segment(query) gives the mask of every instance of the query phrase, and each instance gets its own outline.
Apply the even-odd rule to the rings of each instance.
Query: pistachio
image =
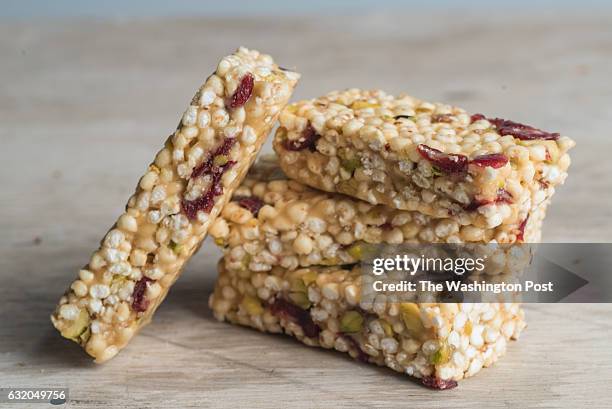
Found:
[[[297,278],[292,278],[290,281],[290,290],[291,292],[295,292],[306,293],[307,289],[305,284],[302,278],[299,278],[295,277]]]
[[[305,292],[291,292],[288,297],[292,302],[292,303],[305,310],[309,309],[311,307],[311,303],[308,298],[308,297]]]
[[[336,257],[332,257],[330,258],[326,258],[322,259],[320,263],[321,265],[330,266],[336,266],[340,264],[341,264],[339,259]]]
[[[115,274],[112,276],[111,283],[111,287],[115,286],[117,287],[124,283],[127,279],[127,277],[123,275],[119,274]]]
[[[263,314],[264,310],[259,299],[253,296],[246,294],[242,300],[241,305],[244,309],[249,315],[257,316]]]
[[[362,329],[364,320],[362,315],[357,311],[352,310],[347,312],[343,314],[340,320],[340,331],[344,333],[353,333],[358,332]]]
[[[363,256],[363,249],[361,244],[360,243],[356,243],[352,245],[347,249],[347,253],[354,259],[357,260],[361,260]]]
[[[221,154],[214,157],[213,162],[214,166],[220,167],[228,163],[229,161],[229,159],[227,155]]]
[[[342,168],[343,168],[348,172],[352,174],[355,170],[361,166],[361,162],[359,158],[355,157],[354,157],[350,159],[342,159],[341,164]]]
[[[224,238],[218,237],[214,239],[215,244],[219,246],[220,247],[225,247],[226,245]]]
[[[63,330],[60,334],[64,337],[78,342],[79,338],[86,333],[89,327],[90,320],[86,308],[80,309],[78,317],[73,321],[71,325]]]
[[[452,354],[452,348],[447,342],[442,342],[438,349],[430,356],[429,360],[431,364],[437,365],[441,365],[449,362]]]
[[[301,276],[301,278],[305,286],[307,286],[316,281],[317,277],[317,275],[316,271],[313,271],[311,270]]]
[[[380,322],[384,332],[387,337],[389,337],[393,336],[393,330],[391,324],[386,321],[387,320],[381,319]]]
[[[246,254],[242,259],[241,261],[241,265],[243,269],[247,269],[252,259],[252,257],[250,254]]]
[[[175,254],[179,254],[181,251],[183,247],[183,246],[171,240],[168,245],[168,249],[169,247]],[[215,242],[217,242],[216,239]]]
[[[400,314],[406,328],[414,337],[419,337],[425,332],[425,328],[421,320],[419,306],[415,303],[400,303]]]
[[[87,326],[84,332],[80,335],[79,336],[80,342],[82,345],[86,344],[89,339],[91,335],[91,330],[89,326]]]

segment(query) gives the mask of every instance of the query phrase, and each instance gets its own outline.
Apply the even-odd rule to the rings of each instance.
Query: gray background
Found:
[[[370,3],[283,2],[267,3],[231,1],[209,7],[211,3],[114,2],[3,2],[0,8],[0,161],[4,167],[0,175],[0,301],[0,385],[20,387],[48,386],[69,387],[73,407],[258,407],[397,406],[432,407],[558,407],[612,406],[608,385],[612,374],[612,348],[605,334],[612,329],[610,305],[527,305],[528,329],[499,364],[462,383],[458,389],[443,393],[429,391],[387,370],[356,364],[339,354],[305,347],[291,340],[214,322],[205,303],[213,282],[218,251],[209,243],[195,256],[150,325],[118,357],[103,366],[95,366],[76,346],[60,338],[47,319],[52,307],[119,212],[163,139],[172,131],[197,86],[213,70],[218,59],[241,44],[271,53],[281,65],[296,67],[304,76],[293,98],[313,97],[333,89],[349,87],[382,88],[392,93],[407,92],[422,98],[453,103],[472,111],[509,118],[572,136],[578,143],[567,183],[559,188],[544,226],[545,242],[612,242],[610,109],[612,100],[612,14],[604,2],[520,2],[513,5],[444,2],[426,7],[414,3],[386,2],[376,8]]]

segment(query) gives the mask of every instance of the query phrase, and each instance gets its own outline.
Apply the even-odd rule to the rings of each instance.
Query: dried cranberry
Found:
[[[445,380],[437,378],[434,376],[426,376],[421,379],[421,383],[425,386],[432,389],[441,390],[451,389],[457,387],[458,383],[453,380]]]
[[[293,322],[299,325],[302,329],[305,336],[311,338],[318,337],[320,330],[317,324],[314,323],[308,311],[304,310],[297,306],[281,298],[276,298],[270,306],[271,313],[277,316]]]
[[[535,128],[531,126],[522,124],[512,121],[499,118],[489,119],[489,120],[497,129],[497,130],[501,136],[510,135],[522,140],[556,140],[560,137],[559,133],[551,133]]]
[[[367,363],[368,361],[368,357],[369,357],[360,347],[358,343],[355,339],[350,336],[346,336],[344,337],[343,337],[347,342],[349,344],[356,350],[357,354],[357,355],[356,359],[361,362]]]
[[[137,312],[143,312],[147,310],[149,304],[149,300],[144,297],[147,287],[147,283],[153,280],[146,277],[143,277],[135,284],[132,296],[133,299],[132,304],[132,309]]]
[[[210,174],[213,172],[214,162],[214,158],[220,155],[229,155],[232,148],[235,144],[237,140],[236,138],[226,138],[220,146],[216,150],[212,152],[206,160],[201,164],[193,169],[191,176],[192,179],[202,175]]]
[[[502,188],[498,188],[497,195],[495,200],[476,200],[472,202],[468,205],[463,208],[467,211],[473,211],[477,209],[482,206],[493,203],[506,203],[510,204],[513,203],[513,198],[511,194],[506,190]]]
[[[384,222],[380,227],[381,229],[386,231],[394,229],[392,223],[388,222]]]
[[[456,176],[466,176],[468,164],[468,159],[465,155],[451,154],[446,154],[441,151],[423,144],[417,146],[418,153],[424,158],[428,160],[435,166],[443,172],[449,174]]]
[[[505,203],[509,204],[513,203],[513,198],[511,194],[506,190],[502,188],[499,188],[497,192],[497,196],[495,202],[498,203]]]
[[[214,205],[214,199],[223,193],[223,188],[221,185],[221,180],[224,173],[237,163],[234,161],[227,161],[222,165],[215,165],[215,158],[221,155],[228,157],[229,153],[236,142],[236,138],[226,138],[223,143],[201,164],[192,170],[191,179],[204,175],[210,175],[212,178],[209,189],[199,197],[193,200],[182,199],[181,206],[183,211],[191,221],[196,218],[199,210],[209,213],[212,209]]]
[[[470,123],[474,123],[475,122],[486,118],[483,114],[477,113],[472,115],[471,115],[470,119]]]
[[[449,114],[435,114],[437,115],[432,115],[431,120],[432,123],[451,123],[452,121],[452,116]]]
[[[491,201],[473,200],[472,202],[465,206],[464,205],[464,210],[469,212],[477,210],[480,207],[491,203]]]
[[[181,206],[183,211],[190,220],[194,220],[197,216],[198,211],[203,211],[208,214],[212,209],[214,205],[214,199],[223,194],[223,188],[221,185],[221,179],[224,173],[237,162],[231,161],[220,167],[213,167],[212,180],[209,189],[201,196],[193,200],[187,200],[183,198],[181,202]]]
[[[248,100],[251,96],[253,91],[254,85],[254,78],[251,73],[247,73],[242,77],[238,86],[236,90],[231,97],[229,103],[229,108],[235,108],[243,106]]]
[[[306,149],[306,148],[313,152],[316,150],[316,141],[321,137],[309,123],[304,130],[300,138],[296,140],[292,140],[286,139],[283,144],[285,149],[291,151],[300,151]]]
[[[253,216],[257,217],[259,211],[264,204],[262,200],[254,196],[250,197],[245,197],[238,200],[238,204],[242,207],[250,211],[253,215]]]
[[[470,163],[480,167],[491,167],[496,169],[500,168],[504,166],[508,163],[508,158],[504,155],[500,153],[494,153],[488,154],[480,155],[471,160]]]
[[[519,226],[518,231],[518,233],[516,237],[518,242],[519,241],[524,242],[524,235],[527,222],[529,218],[529,214],[521,223]]]

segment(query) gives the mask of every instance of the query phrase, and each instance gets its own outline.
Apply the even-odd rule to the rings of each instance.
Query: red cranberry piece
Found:
[[[392,223],[388,222],[386,222],[380,226],[381,229],[386,231],[394,229]]]
[[[551,133],[535,128],[531,126],[522,124],[512,121],[498,118],[488,120],[497,128],[497,130],[501,136],[510,135],[522,140],[556,140],[560,137],[559,133]]]
[[[297,306],[283,299],[278,298],[270,305],[270,309],[273,314],[285,319],[292,321],[297,324],[302,328],[304,335],[310,338],[318,337],[320,330],[317,324],[314,323],[308,311],[304,310]]]
[[[517,241],[518,241],[524,242],[524,235],[527,222],[529,218],[529,214],[521,223],[519,226],[518,230],[518,234],[516,235]]]
[[[236,90],[230,99],[229,104],[229,108],[237,108],[243,106],[248,100],[251,96],[253,91],[254,83],[254,78],[251,73],[247,73],[242,77],[238,86]]]
[[[232,148],[235,144],[237,140],[236,138],[226,138],[222,143],[216,150],[212,152],[206,160],[201,164],[193,169],[192,173],[190,177],[192,179],[202,175],[205,175],[213,173],[214,162],[214,158],[219,155],[228,155]]]
[[[306,148],[313,152],[316,150],[316,141],[321,137],[309,123],[304,130],[300,138],[296,140],[292,140],[286,139],[283,144],[285,149],[291,151],[300,151],[306,149]]]
[[[237,163],[234,161],[228,161],[221,165],[215,163],[215,158],[221,155],[227,160],[229,153],[236,142],[236,138],[226,138],[223,142],[216,150],[212,152],[206,160],[201,164],[193,169],[190,179],[204,175],[208,175],[212,176],[212,180],[209,189],[198,198],[190,201],[183,199],[181,202],[182,209],[190,220],[196,219],[199,210],[209,213],[214,205],[214,199],[223,193],[223,189],[221,185],[221,179],[224,173]]]
[[[357,341],[350,336],[345,336],[344,339],[356,350],[357,354],[357,355],[356,359],[361,362],[367,363],[368,361],[368,357],[369,357],[360,347]]]
[[[253,216],[257,217],[259,211],[264,204],[262,200],[254,196],[250,197],[245,197],[238,200],[238,204],[242,207],[250,211],[253,215]]]
[[[502,188],[499,188],[497,192],[497,196],[495,202],[498,203],[505,203],[509,204],[513,203],[513,198],[511,194],[506,190]]]
[[[502,188],[498,188],[497,195],[495,200],[476,200],[471,203],[463,208],[467,211],[473,211],[477,209],[482,206],[493,203],[506,203],[510,204],[513,203],[513,198],[511,194],[506,190]]]
[[[480,167],[491,167],[496,169],[500,168],[504,166],[508,163],[508,158],[504,155],[500,153],[494,153],[488,154],[480,155],[471,160],[470,163]]]
[[[474,123],[475,122],[486,118],[483,114],[477,113],[472,115],[471,115],[470,119],[470,123]]]
[[[206,213],[210,213],[214,205],[214,199],[223,194],[223,188],[221,185],[221,179],[224,173],[236,163],[235,161],[231,161],[220,167],[213,167],[211,184],[207,192],[206,192],[196,199],[190,201],[183,198],[181,202],[181,206],[183,211],[190,220],[196,219],[198,211],[203,211]]]
[[[458,383],[453,380],[444,380],[437,378],[434,376],[426,376],[421,379],[421,383],[425,386],[432,389],[441,390],[451,389],[457,387]]]
[[[423,144],[417,146],[418,153],[424,158],[428,160],[435,166],[443,172],[449,174],[459,176],[466,176],[468,164],[468,159],[465,155],[451,154],[446,154],[441,151]]]
[[[132,309],[137,312],[142,312],[146,311],[149,305],[149,300],[145,299],[145,294],[147,287],[147,283],[153,280],[146,277],[143,277],[135,284],[132,296],[133,299],[132,304]]]

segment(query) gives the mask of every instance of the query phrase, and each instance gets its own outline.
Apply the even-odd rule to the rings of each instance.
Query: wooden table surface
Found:
[[[486,18],[460,12],[429,14],[417,11],[402,15],[376,14],[372,16],[191,20],[21,22],[0,24],[0,159],[4,169],[0,174],[0,301],[0,387],[70,387],[71,407],[170,408],[205,407],[426,407],[611,407],[612,353],[612,306],[601,304],[527,305],[528,328],[502,361],[449,392],[430,391],[391,371],[353,362],[340,354],[305,347],[286,337],[266,335],[214,321],[207,306],[219,253],[208,242],[190,263],[149,326],[121,354],[103,366],[94,365],[80,349],[57,334],[47,319],[55,303],[119,212],[162,140],[172,131],[195,88],[213,68],[217,59],[241,44],[272,53],[283,66],[294,66],[304,75],[294,98],[313,97],[332,89],[350,87],[379,88],[457,104],[469,110],[518,120],[573,136],[578,141],[568,182],[558,191],[545,225],[544,240],[559,242],[612,242],[612,206],[610,113],[612,98],[612,15],[603,13],[530,16],[495,13]]]

